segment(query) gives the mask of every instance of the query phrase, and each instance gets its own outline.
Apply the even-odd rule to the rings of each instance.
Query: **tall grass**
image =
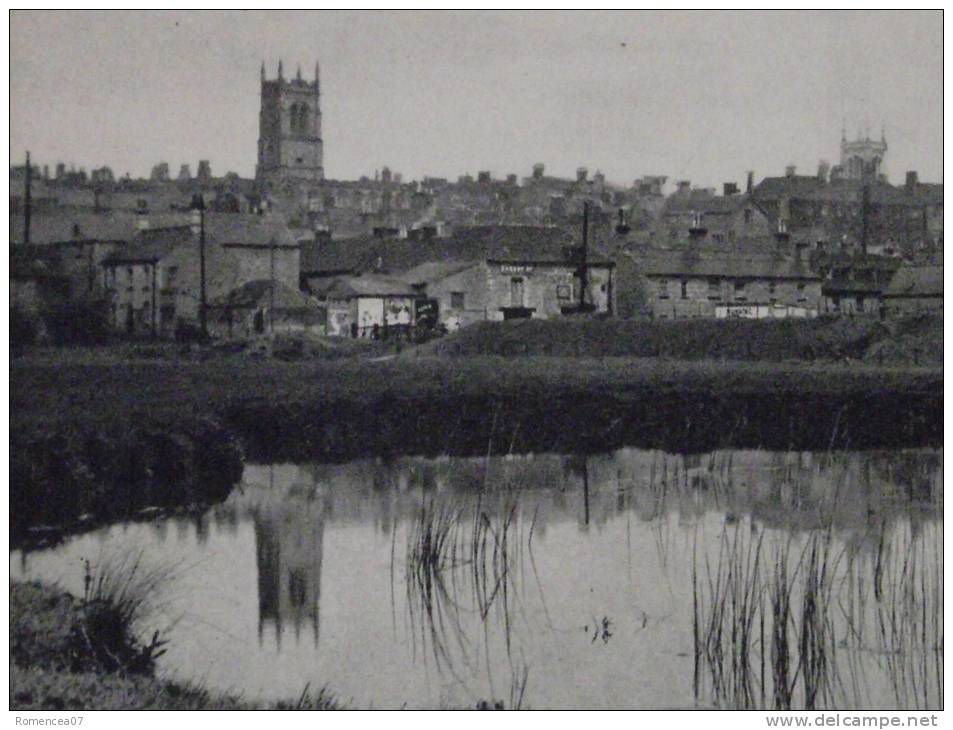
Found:
[[[879,534],[873,555],[836,546],[831,528],[774,538],[767,547],[763,533],[752,534],[747,526],[739,525],[723,528],[715,558],[695,556],[693,574],[693,608],[696,698],[724,707],[740,709],[890,708],[931,710],[942,706],[942,561],[935,541],[905,530]]]
[[[481,494],[466,507],[442,505],[433,500],[422,505],[408,531],[404,562],[407,612],[413,636],[420,638],[425,653],[432,657],[438,669],[445,669],[465,688],[467,684],[460,671],[465,667],[473,668],[475,661],[482,655],[491,691],[495,685],[491,659],[491,634],[501,634],[510,669],[508,707],[515,708],[522,706],[530,668],[514,657],[512,644],[513,618],[517,597],[517,581],[532,532],[524,532],[517,503],[505,496],[495,510]],[[478,647],[472,629],[475,624],[481,628],[482,642]]]
[[[93,568],[88,560],[84,561],[84,592],[80,607],[81,618],[71,630],[70,644],[74,670],[79,669],[152,675],[156,662],[165,652],[166,641],[156,629],[143,641],[145,622],[153,617],[159,592],[172,577],[173,567],[145,567],[140,553],[134,556],[119,556],[106,558]]]

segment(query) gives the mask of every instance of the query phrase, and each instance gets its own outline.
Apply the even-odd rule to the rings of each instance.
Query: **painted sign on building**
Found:
[[[778,304],[770,305],[754,305],[730,304],[715,307],[716,318],[723,319],[752,319],[775,318],[804,318],[817,316],[817,311],[804,307]]]

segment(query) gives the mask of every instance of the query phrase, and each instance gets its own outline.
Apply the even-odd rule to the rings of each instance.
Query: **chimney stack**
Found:
[[[690,180],[682,180],[677,182],[677,193],[680,195],[688,195],[690,191],[691,185]]]
[[[751,195],[753,191],[753,187],[754,173],[753,171],[747,171],[747,178],[746,191],[748,195]]]
[[[537,163],[533,165],[532,174],[533,179],[537,180],[541,180],[544,175],[545,167],[543,163]]]
[[[790,178],[795,177],[796,173],[796,166],[792,164],[785,167],[785,177]]]
[[[911,193],[915,192],[916,188],[918,184],[918,173],[915,171],[907,171],[906,176],[905,187],[907,192]]]
[[[739,191],[736,183],[732,182],[724,182],[723,185],[723,197],[730,197],[738,193]]]
[[[588,171],[586,167],[577,167],[576,174],[576,178],[577,182],[585,182],[588,177]]]

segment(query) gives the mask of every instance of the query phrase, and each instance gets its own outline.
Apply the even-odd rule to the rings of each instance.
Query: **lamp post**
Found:
[[[199,311],[200,327],[203,341],[208,340],[207,323],[207,317],[205,247],[206,240],[205,231],[205,208],[204,199],[202,194],[197,194],[193,196],[191,206],[192,210],[198,212],[199,218],[199,243],[200,265],[200,300]]]

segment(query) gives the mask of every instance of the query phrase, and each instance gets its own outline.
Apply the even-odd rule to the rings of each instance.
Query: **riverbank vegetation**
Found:
[[[131,573],[91,575],[87,594],[81,600],[55,588],[35,583],[13,583],[10,593],[10,707],[15,710],[115,710],[146,709],[169,710],[336,709],[339,705],[325,690],[313,691],[306,687],[299,698],[275,703],[256,703],[234,696],[213,693],[201,687],[179,684],[157,676],[155,663],[163,648],[162,637],[154,632],[145,643],[138,638],[144,607],[160,575],[137,575],[135,569]]]
[[[364,456],[462,454],[541,451],[596,452],[628,445],[682,452],[734,447],[788,449],[871,448],[937,445],[942,443],[942,371],[937,369],[752,362],[681,361],[625,358],[495,357],[288,362],[266,359],[53,361],[25,357],[11,363],[11,513],[15,542],[27,528],[48,524],[71,526],[131,515],[147,507],[178,507],[223,499],[240,476],[243,455],[254,459],[339,461]]]
[[[683,360],[694,360],[842,362],[848,361],[898,365],[942,365],[942,317],[929,316],[883,321],[871,316],[833,318],[748,320],[744,319],[636,320],[580,318],[477,323],[448,337],[420,346],[421,353],[469,357],[478,355],[586,357],[660,357]]]

